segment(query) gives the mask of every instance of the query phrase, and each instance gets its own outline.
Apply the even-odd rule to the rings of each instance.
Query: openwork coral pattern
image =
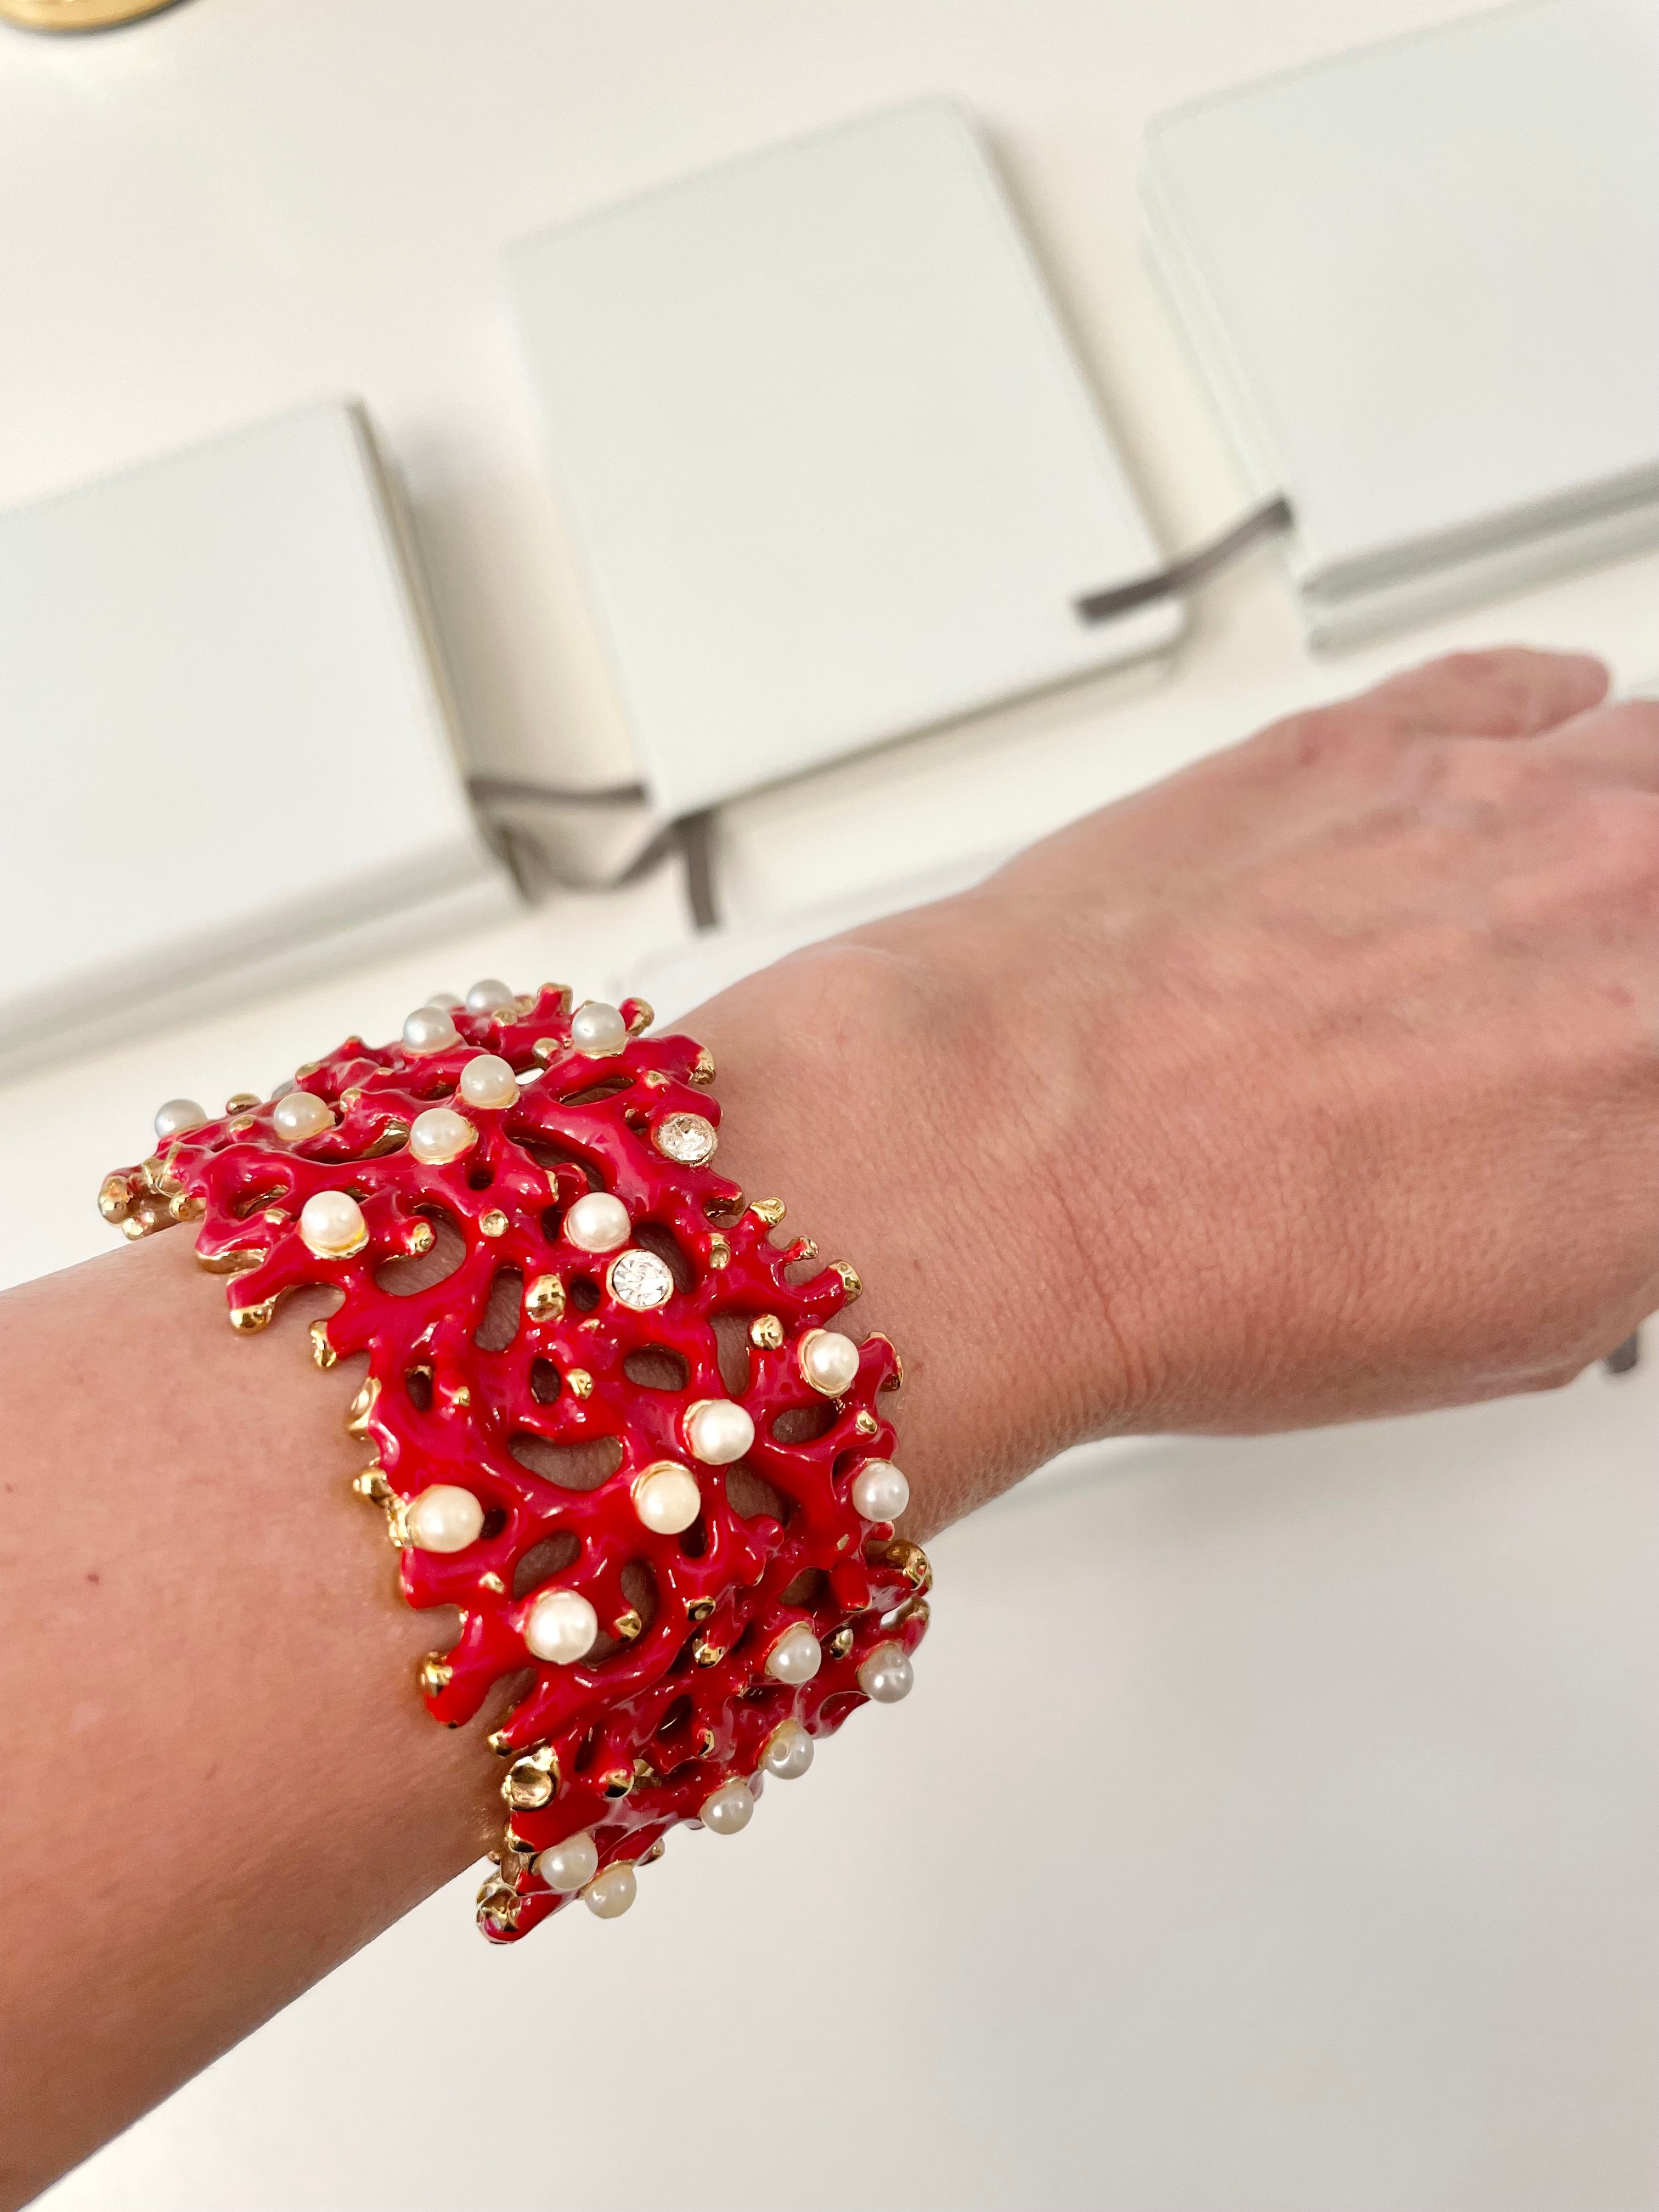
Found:
[[[643,1036],[650,1008],[626,1000],[611,1050],[573,1037],[569,993],[551,986],[486,1014],[453,1013],[453,1041],[425,1050],[348,1040],[282,1099],[233,1098],[224,1115],[163,1139],[157,1157],[106,1180],[100,1204],[131,1236],[191,1221],[202,1264],[226,1273],[232,1323],[256,1331],[299,1285],[332,1286],[341,1303],[311,1334],[319,1364],[365,1354],[368,1370],[347,1422],[370,1456],[356,1486],[383,1508],[410,1604],[459,1609],[459,1640],[422,1662],[421,1686],[433,1717],[453,1727],[471,1720],[500,1682],[517,1698],[489,1742],[505,1758],[506,1838],[478,1912],[486,1936],[508,1942],[571,1899],[543,1877],[570,1838],[596,1910],[671,1829],[704,1813],[718,1830],[734,1783],[750,1791],[727,1827],[746,1821],[770,1746],[774,1771],[801,1771],[798,1730],[822,1739],[866,1699],[872,1666],[902,1671],[927,1626],[925,1557],[854,1504],[854,1483],[889,1458],[895,1438],[878,1402],[901,1379],[896,1352],[878,1335],[854,1352],[829,1326],[860,1285],[845,1264],[802,1274],[816,1248],[772,1241],[781,1206],[745,1195],[707,1164],[719,1121],[710,1055],[689,1038]],[[592,1624],[581,1656],[548,1660],[528,1643],[555,1592],[569,1617]],[[441,1224],[461,1253],[453,1272],[413,1290],[389,1262],[436,1261]],[[696,1518],[659,1510],[650,1525],[645,1478],[653,1469]],[[730,1465],[731,1446],[733,1403],[752,1421],[753,1440]],[[715,1324],[726,1320],[727,1371],[738,1350],[747,1376],[729,1389]],[[724,1429],[726,1442],[699,1457],[697,1438]],[[491,1094],[481,1053],[505,1061]]]

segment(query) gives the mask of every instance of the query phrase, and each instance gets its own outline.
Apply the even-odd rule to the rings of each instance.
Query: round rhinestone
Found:
[[[608,1279],[611,1295],[622,1304],[635,1311],[646,1312],[663,1305],[673,1293],[674,1283],[671,1271],[661,1258],[649,1250],[632,1248],[618,1255],[610,1267]]]
[[[684,1112],[669,1115],[653,1131],[653,1142],[662,1155],[684,1165],[702,1165],[714,1156],[718,1139],[713,1124],[703,1115]]]

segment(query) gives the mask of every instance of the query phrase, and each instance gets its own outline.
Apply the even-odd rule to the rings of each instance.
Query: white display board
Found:
[[[1529,0],[1212,97],[1155,123],[1148,135],[1147,197],[1154,252],[1256,490],[1287,493],[1298,520],[1290,562],[1314,641],[1336,642],[1659,541],[1659,12],[1650,0]]]
[[[1158,569],[1163,560],[981,144],[959,109],[931,101],[893,110],[731,166],[535,240],[512,258],[512,286],[556,479],[587,571],[644,774],[665,811],[689,811],[863,747],[1121,660],[1168,649],[1182,629],[1180,607],[1166,601],[1091,629],[1073,611],[1078,595]]]
[[[422,925],[457,927],[507,913],[510,893],[474,825],[453,754],[445,700],[364,417],[351,404],[317,404],[0,518],[0,706],[7,791],[0,817],[0,1069],[82,1043],[112,1022],[128,1030],[332,961],[387,947]]]

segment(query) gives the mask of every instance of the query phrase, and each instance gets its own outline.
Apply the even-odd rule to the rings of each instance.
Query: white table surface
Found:
[[[799,1792],[775,1788],[740,1844],[681,1838],[621,1924],[567,1921],[506,1956],[477,1942],[463,1887],[431,1902],[58,2188],[58,2208],[547,2206],[1021,2206],[1337,2212],[1659,2206],[1659,1818],[1653,1485],[1659,1370],[1536,1403],[1278,1443],[1153,1446],[1074,1459],[937,1546],[940,1595],[915,1698],[848,1729]],[[605,779],[627,771],[624,740],[543,476],[499,275],[506,241],[728,155],[892,100],[945,91],[984,116],[1166,541],[1183,544],[1235,511],[1242,489],[1140,258],[1132,184],[1146,118],[1207,89],[1455,12],[1442,0],[1176,0],[1131,9],[1064,0],[846,0],[834,10],[685,0],[195,0],[143,26],[82,42],[0,33],[0,504],[23,500],[330,390],[364,394],[408,483],[472,743],[481,760]],[[1307,658],[1272,560],[1262,556],[1206,593],[1172,682],[1085,684],[732,809],[722,838],[727,899],[749,920],[1035,833],[1297,704],[1433,650],[1511,636],[1601,650],[1626,679],[1659,668],[1659,557],[1631,562],[1328,665]],[[389,1030],[434,984],[614,977],[684,928],[678,887],[665,876],[611,897],[556,902],[480,941],[441,945],[0,1089],[0,1281],[104,1249],[91,1194],[161,1096],[261,1087],[353,1026]],[[718,1962],[747,1934],[741,1984]]]

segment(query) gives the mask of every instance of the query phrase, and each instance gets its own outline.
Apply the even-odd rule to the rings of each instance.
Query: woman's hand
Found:
[[[804,1227],[832,1226],[876,1287],[871,1315],[906,1351],[924,1480],[919,1521],[945,1520],[1066,1443],[1113,1431],[1263,1430],[1409,1410],[1562,1382],[1625,1337],[1659,1296],[1659,705],[1601,706],[1607,673],[1587,659],[1514,650],[1434,662],[1346,703],[1299,715],[1027,851],[977,890],[817,946],[728,994],[688,1024],[699,1035],[772,1028],[787,1046],[761,1098],[750,1043],[721,1060],[730,1127],[764,1129],[765,1182],[790,1190]]]

